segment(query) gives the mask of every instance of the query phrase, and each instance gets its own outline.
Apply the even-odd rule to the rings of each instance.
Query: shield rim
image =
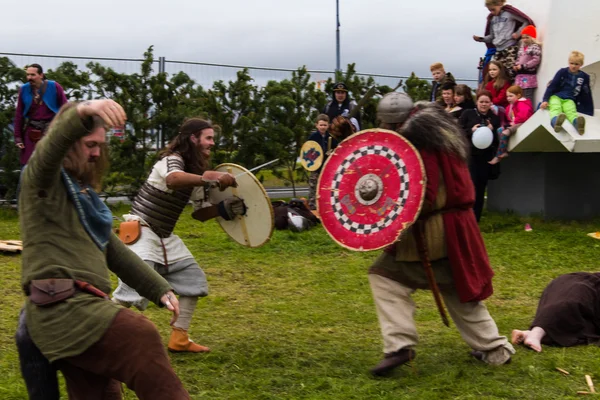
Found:
[[[220,217],[216,217],[217,222],[221,228],[234,242],[239,244],[245,247],[254,248],[258,248],[263,246],[271,240],[273,234],[274,228],[274,211],[269,197],[264,187],[256,177],[254,174],[244,167],[237,164],[231,163],[222,163],[213,168],[215,171],[221,167],[225,167],[229,166],[238,168],[243,171],[244,174],[251,176],[253,180],[256,182],[267,200],[269,207],[271,218],[270,231],[268,236],[266,240],[261,243],[257,245],[246,245],[235,240],[225,229],[219,221],[224,220]]]
[[[419,206],[412,221],[406,222],[404,227],[398,234],[394,241],[390,243],[382,245],[376,248],[363,249],[351,247],[337,240],[329,231],[324,224],[323,227],[329,236],[340,246],[349,250],[359,252],[367,252],[380,250],[396,243],[402,234],[414,224],[420,216],[425,198],[427,181],[427,177],[423,161],[419,152],[414,145],[398,132],[381,128],[372,128],[359,131],[340,142],[331,155],[325,161],[322,167],[323,171],[327,169],[327,164],[332,160],[336,150],[342,148],[342,144],[350,139],[366,133],[383,132],[395,135],[402,139],[416,154],[422,174],[423,190],[423,194],[419,203]],[[319,207],[320,193],[319,189],[321,185],[321,180],[324,174],[319,174],[319,178],[317,183],[316,198],[317,211],[320,213]]]
[[[307,140],[302,146],[300,150],[300,156],[299,154],[300,162],[301,164],[304,169],[310,172],[312,172],[316,171],[324,165],[323,161],[324,159],[324,151],[321,145],[317,142],[312,140]],[[302,153],[304,148],[308,143],[314,143],[313,147],[319,146],[321,153],[317,160],[321,161],[320,162],[317,167],[317,162],[314,163],[313,167],[309,168],[306,166],[304,161],[302,157]]]

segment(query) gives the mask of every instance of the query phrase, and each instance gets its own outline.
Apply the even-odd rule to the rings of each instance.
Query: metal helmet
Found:
[[[391,124],[403,122],[414,105],[411,98],[406,93],[390,92],[383,96],[383,97],[379,102],[377,109],[377,116],[382,122]]]

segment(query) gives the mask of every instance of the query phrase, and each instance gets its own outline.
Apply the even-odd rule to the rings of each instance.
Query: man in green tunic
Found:
[[[20,199],[20,222],[24,246],[22,261],[22,286],[28,296],[25,307],[26,321],[29,334],[43,355],[59,369],[65,377],[70,399],[121,399],[120,382],[124,382],[142,399],[190,399],[171,367],[156,327],[144,317],[103,298],[111,290],[109,269],[147,298],[173,312],[173,324],[179,313],[178,302],[167,282],[124,245],[112,232],[112,214],[94,191],[99,181],[105,145],[106,126],[124,125],[126,117],[122,108],[112,100],[98,100],[78,104],[70,103],[64,106],[54,120],[47,135],[39,143],[22,176]]]

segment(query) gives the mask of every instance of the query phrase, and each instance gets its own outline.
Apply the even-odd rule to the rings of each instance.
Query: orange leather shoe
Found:
[[[200,353],[204,353],[211,352],[209,348],[195,343],[191,340],[190,340],[186,330],[179,328],[173,327],[172,333],[168,345],[168,350],[171,352],[183,352]]]

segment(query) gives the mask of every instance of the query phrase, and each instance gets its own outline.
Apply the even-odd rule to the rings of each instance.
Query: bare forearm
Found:
[[[201,186],[205,186],[206,182],[202,178],[202,176],[190,173],[182,172],[174,172],[167,176],[166,180],[166,184],[169,189],[173,190],[177,190],[196,187]]]

